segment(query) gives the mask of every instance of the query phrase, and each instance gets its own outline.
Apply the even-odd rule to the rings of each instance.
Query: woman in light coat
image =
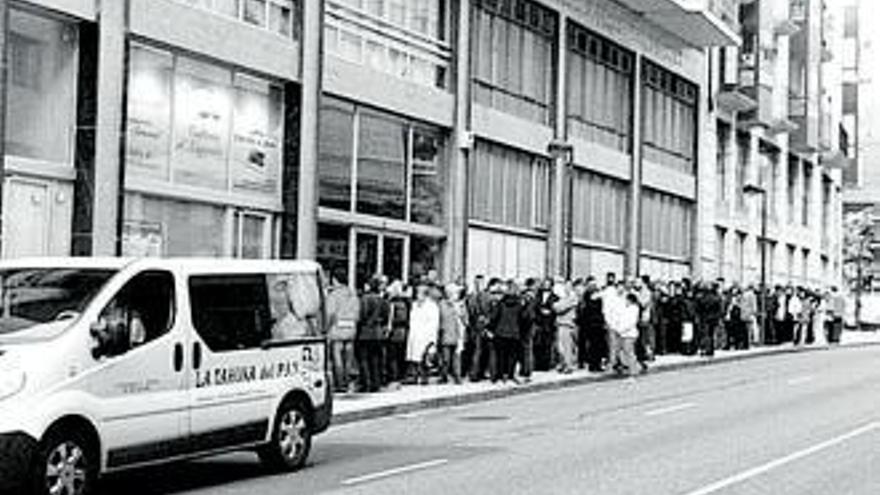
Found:
[[[436,350],[439,331],[440,317],[438,303],[429,297],[429,289],[427,285],[421,284],[416,287],[416,299],[413,303],[410,312],[410,325],[407,343],[406,357],[411,377],[416,378],[422,384],[427,384],[427,370],[425,360],[427,351],[432,348]]]

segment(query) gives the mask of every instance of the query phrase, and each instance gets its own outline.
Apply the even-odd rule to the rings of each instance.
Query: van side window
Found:
[[[106,357],[118,356],[165,335],[172,328],[175,310],[174,299],[174,279],[172,273],[161,271],[146,271],[133,277],[123,287],[102,311],[95,330],[99,335],[104,344],[102,355]]]
[[[256,348],[271,337],[272,324],[266,280],[263,275],[247,274],[192,276],[188,281],[193,326],[212,352],[223,352]]]
[[[324,295],[321,290],[321,283],[318,272],[297,272],[293,273],[270,274],[266,277],[272,306],[272,339],[277,340],[287,340],[305,337],[313,337],[321,334],[323,326],[324,314]]]
[[[319,272],[297,272],[293,273],[271,274],[266,277],[270,293],[273,326],[272,331],[272,339],[281,341],[299,338],[318,336],[323,332],[324,316],[324,303]]]

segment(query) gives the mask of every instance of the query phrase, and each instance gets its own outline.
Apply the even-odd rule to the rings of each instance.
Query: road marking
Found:
[[[780,467],[838,445],[852,439],[880,428],[880,422],[873,422],[866,425],[831,439],[755,467],[718,481],[688,493],[685,495],[709,495],[720,491],[726,488],[746,481]]]
[[[816,378],[812,375],[801,376],[792,378],[787,381],[787,385],[800,385],[812,382]]]
[[[649,411],[645,413],[645,416],[651,417],[664,415],[689,409],[696,407],[696,403],[692,403],[683,403]]]
[[[341,482],[342,485],[350,486],[393,476],[412,472],[442,465],[449,463],[448,459],[435,459],[429,461],[403,466],[382,471],[352,478],[347,479]]]

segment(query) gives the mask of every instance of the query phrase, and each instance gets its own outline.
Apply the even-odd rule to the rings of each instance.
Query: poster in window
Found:
[[[179,183],[194,186],[215,189],[226,189],[231,107],[231,85],[216,80],[187,73],[178,73],[176,79],[175,105],[174,180]]]
[[[238,85],[235,90],[235,99],[231,153],[232,165],[232,189],[238,192],[265,194],[273,198],[278,194],[282,154],[283,107],[281,89],[277,87],[267,85],[263,88],[255,88]]]
[[[153,222],[126,220],[123,225],[122,242],[122,255],[132,257],[161,257],[164,243],[163,228],[161,222]]]
[[[170,54],[144,48],[134,47],[131,53],[131,64],[129,82],[127,119],[126,154],[127,175],[152,179],[167,180],[170,156],[171,103],[172,59]]]

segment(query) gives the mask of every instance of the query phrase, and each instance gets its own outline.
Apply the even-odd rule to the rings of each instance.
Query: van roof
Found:
[[[88,269],[113,269],[117,270],[122,268],[134,261],[132,258],[114,257],[31,257],[0,260],[0,269],[51,267],[77,268]]]
[[[231,270],[240,271],[275,271],[282,270],[305,271],[315,271],[320,269],[320,265],[314,261],[304,260],[281,260],[277,259],[245,260],[225,258],[142,258],[120,257],[32,257],[0,260],[0,269],[52,267],[120,270],[132,264],[143,263],[152,266],[180,267],[193,270],[217,270],[218,265]]]

